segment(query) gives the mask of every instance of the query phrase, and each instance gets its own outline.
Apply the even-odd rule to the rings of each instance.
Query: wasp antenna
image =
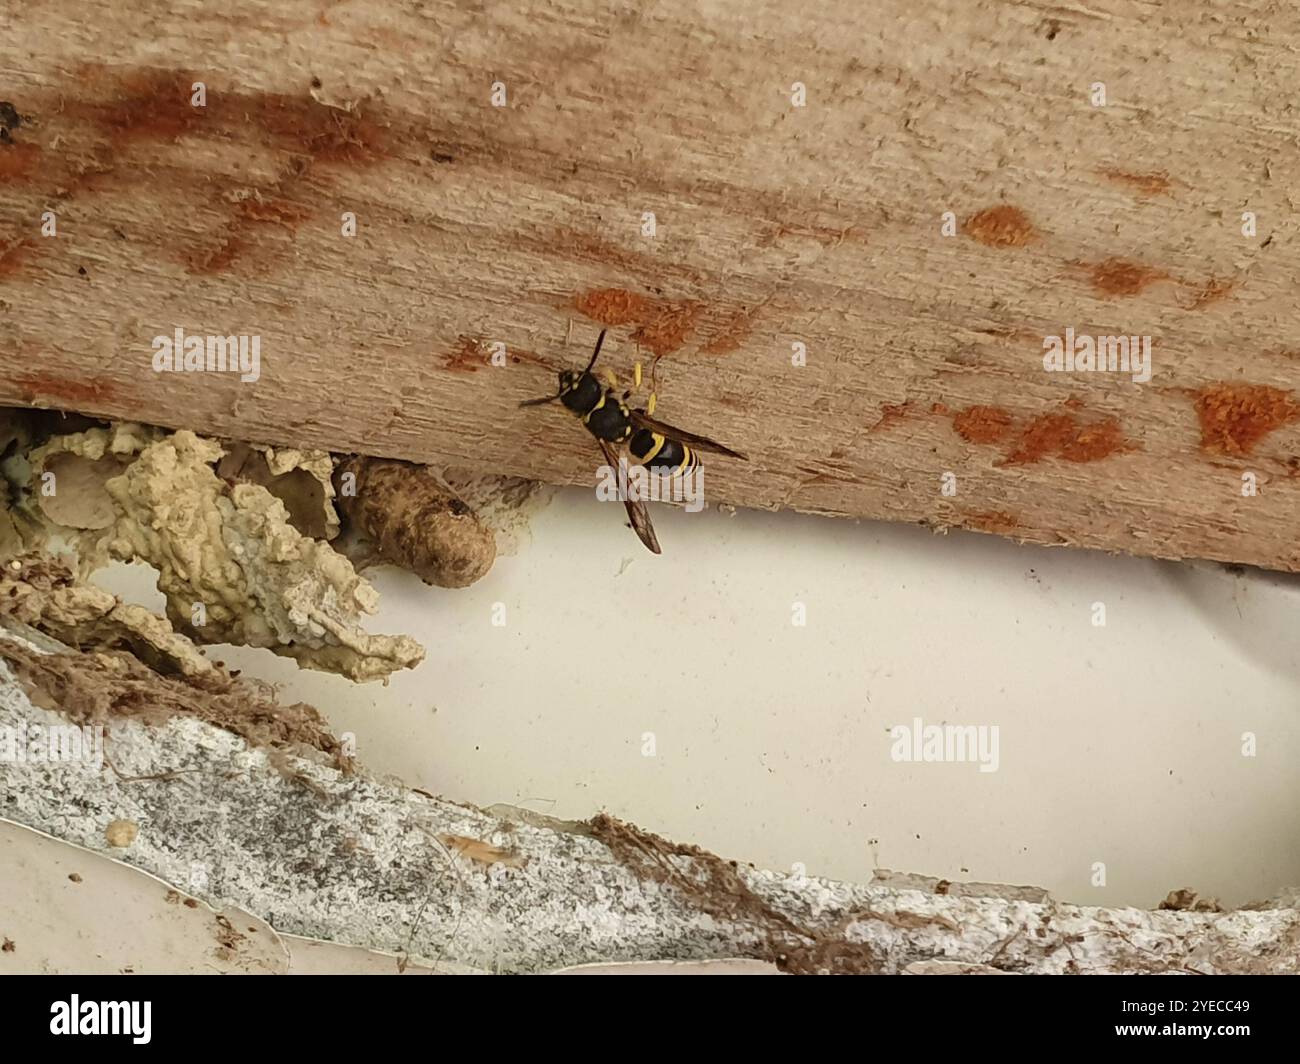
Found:
[[[519,407],[527,407],[549,403],[557,400],[561,397],[558,395],[551,395],[520,402]]]
[[[600,353],[607,330],[602,329],[598,337],[593,354],[585,371],[589,373],[594,366]]]
[[[662,355],[657,355],[654,359],[651,366],[651,390],[657,393],[657,367]]]

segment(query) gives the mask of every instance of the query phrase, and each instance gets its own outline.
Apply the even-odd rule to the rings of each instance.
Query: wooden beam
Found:
[[[591,483],[599,456],[582,429],[555,407],[518,410],[517,401],[553,389],[555,369],[583,364],[599,327],[611,327],[608,364],[624,375],[637,355],[658,356],[661,415],[748,452],[750,462],[710,461],[707,496],[717,501],[977,528],[1031,541],[1299,568],[1300,456],[1295,221],[1288,180],[1300,163],[1288,100],[1300,74],[1300,18],[1284,6],[1191,0],[1170,10],[1112,2],[1067,5],[946,0],[723,5],[562,3],[486,6],[459,0],[406,5],[248,0],[213,7],[154,0],[108,5],[52,0],[6,28],[0,154],[0,402],[63,407],[248,439],[443,463],[561,482]],[[152,341],[175,331],[260,338],[260,376],[154,371]],[[1044,371],[1044,337],[1151,337],[1153,374]]]

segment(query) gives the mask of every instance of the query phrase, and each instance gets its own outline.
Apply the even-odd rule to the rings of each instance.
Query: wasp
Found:
[[[632,408],[627,403],[631,390],[619,394],[615,378],[610,373],[605,384],[593,373],[607,330],[601,330],[590,360],[583,371],[565,370],[559,372],[559,389],[556,394],[520,402],[521,407],[541,405],[557,401],[582,422],[598,443],[609,466],[618,468],[615,447],[625,446],[632,459],[658,476],[689,476],[699,465],[698,452],[711,452],[746,461],[746,456],[707,437],[685,431],[653,418],[657,396],[652,388],[646,408]],[[632,528],[645,546],[656,555],[661,551],[645,502],[629,496],[623,500]],[[635,387],[641,386],[640,363],[635,370]]]

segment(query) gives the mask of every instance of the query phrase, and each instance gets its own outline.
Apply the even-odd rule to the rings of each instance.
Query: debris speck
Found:
[[[138,825],[128,820],[118,819],[111,822],[105,829],[105,838],[110,846],[121,848],[129,847],[134,841],[138,833]]]

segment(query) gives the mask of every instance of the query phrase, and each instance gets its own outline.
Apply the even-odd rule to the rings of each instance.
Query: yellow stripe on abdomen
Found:
[[[662,449],[665,443],[665,438],[661,435],[657,433],[652,433],[653,446],[644,455],[636,456],[638,463],[647,466]]]

